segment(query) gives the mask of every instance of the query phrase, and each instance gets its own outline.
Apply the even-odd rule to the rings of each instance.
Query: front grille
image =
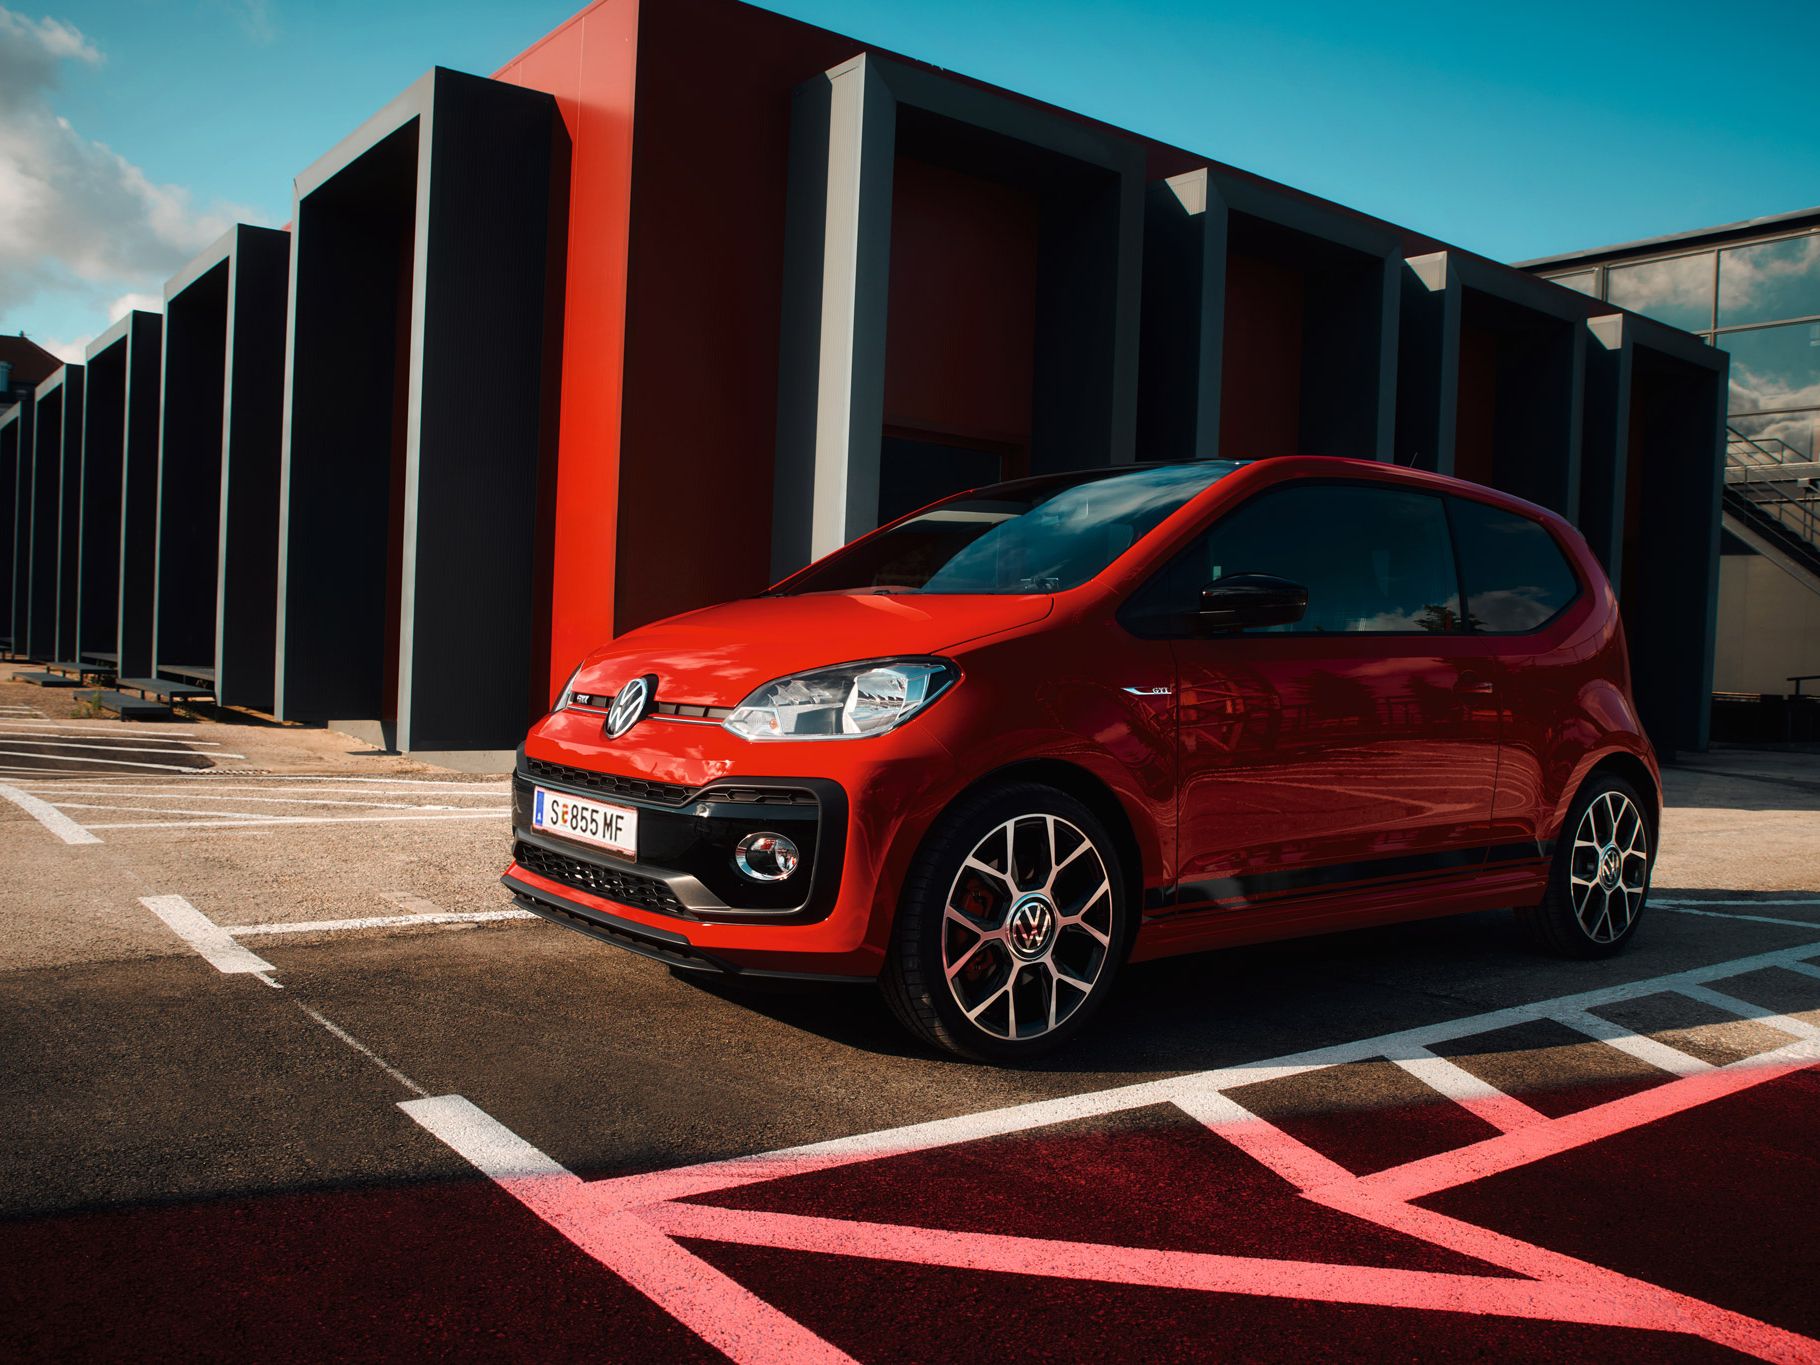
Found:
[[[607,867],[562,854],[522,841],[516,841],[513,858],[523,868],[540,876],[575,887],[607,900],[660,913],[680,915],[685,913],[684,906],[661,879]]]
[[[667,805],[680,805],[688,801],[695,790],[691,787],[580,769],[533,758],[525,758],[523,772],[530,778],[560,783],[586,790]]]
[[[818,799],[810,792],[797,789],[733,787],[720,786],[702,790],[700,799],[707,802],[747,805],[790,806],[815,806]]]

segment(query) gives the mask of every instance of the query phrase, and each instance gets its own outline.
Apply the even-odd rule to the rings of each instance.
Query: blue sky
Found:
[[[1802,65],[1820,48],[1820,4],[1795,0],[1730,7],[1684,3],[1365,4],[1087,3],[1071,0],[779,0],[768,7],[1186,146],[1502,259],[1517,259],[1820,204],[1820,139]],[[127,303],[155,295],[167,275],[235,218],[275,224],[289,218],[290,177],[431,64],[488,73],[568,16],[571,0],[40,0],[48,9],[0,7],[0,326],[67,349],[97,332]]]

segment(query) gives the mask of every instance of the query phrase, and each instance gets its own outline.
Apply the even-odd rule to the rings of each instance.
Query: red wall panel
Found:
[[[549,674],[552,697],[581,657],[621,629],[614,616],[616,548],[620,525],[620,460],[638,19],[638,0],[600,0],[497,73],[499,79],[551,93],[559,102],[571,140],[570,203],[559,450],[551,514],[554,566],[552,575]]]
[[[1220,454],[1226,458],[1240,459],[1300,453],[1302,332],[1305,282],[1301,272],[1264,258],[1233,252],[1229,258],[1221,393]]]
[[[666,0],[642,10],[631,246],[625,420],[622,436],[616,620],[620,629],[763,587],[768,580],[791,93],[797,86],[863,49],[861,44],[750,7],[705,0]]]
[[[1031,193],[901,156],[895,164],[885,387],[885,421],[893,427],[1027,446],[1031,428],[1039,207]]]

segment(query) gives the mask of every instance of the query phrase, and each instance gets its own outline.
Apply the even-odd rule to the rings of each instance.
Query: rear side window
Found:
[[[1438,496],[1370,486],[1322,483],[1271,489],[1226,514],[1134,595],[1120,617],[1134,633],[1149,636],[1190,634],[1201,590],[1224,574],[1266,572],[1307,587],[1308,608],[1300,623],[1266,628],[1271,633],[1446,633],[1460,629],[1458,581],[1443,503]]]
[[[1556,616],[1579,595],[1580,583],[1553,535],[1537,521],[1474,501],[1450,497],[1449,502],[1467,600],[1467,619],[1475,630],[1491,633],[1520,633],[1535,630]]]

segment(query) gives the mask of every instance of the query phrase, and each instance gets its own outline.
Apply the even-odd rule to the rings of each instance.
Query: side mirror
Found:
[[[1197,623],[1205,630],[1218,631],[1289,624],[1301,620],[1307,607],[1308,593],[1306,587],[1271,574],[1246,572],[1225,575],[1202,590]]]

